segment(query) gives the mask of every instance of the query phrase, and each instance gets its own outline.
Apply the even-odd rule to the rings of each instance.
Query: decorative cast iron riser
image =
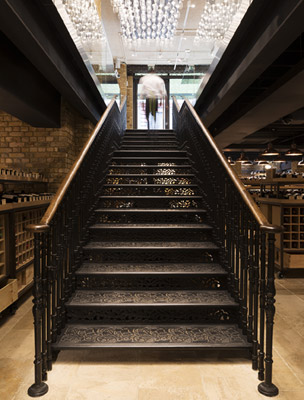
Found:
[[[179,157],[177,158],[187,157],[187,153],[185,151],[173,150],[119,150],[114,152],[113,157],[130,157],[128,158],[135,157],[139,157],[143,159],[148,158],[146,157],[163,158],[168,158]]]
[[[211,307],[206,308],[200,307],[154,307],[137,307],[131,308],[116,306],[112,307],[95,308],[91,307],[67,307],[67,318],[69,323],[78,322],[84,323],[85,322],[89,323],[96,322],[105,324],[108,323],[114,324],[133,323],[151,324],[158,323],[201,323],[212,322],[233,323],[238,321],[238,313],[236,309],[225,307],[227,308]]]
[[[108,177],[106,181],[106,184],[140,184],[144,185],[151,184],[162,184],[166,185],[167,184],[171,185],[174,184],[178,185],[187,184],[185,185],[195,184],[195,178],[191,177],[177,177],[173,175],[171,176],[173,177]]]
[[[149,250],[150,249],[137,250],[135,251],[114,249],[112,250],[102,250],[96,251],[88,250],[84,250],[84,261],[99,262],[170,262],[202,262],[200,263],[209,262],[217,262],[218,258],[216,254],[210,251],[194,250],[188,250],[188,251],[177,249],[173,251]]]
[[[141,275],[137,274],[132,276],[128,275],[103,275],[77,276],[77,289],[122,290],[197,290],[226,289],[226,276],[218,276],[186,275],[176,275],[173,273],[166,275]]]
[[[194,188],[190,187],[166,187],[164,184],[164,187],[149,187],[149,184],[142,187],[108,187],[103,189],[102,195],[107,196],[111,195],[116,196],[193,196],[198,195],[198,190]]]
[[[147,159],[137,160],[133,158],[129,158],[125,157],[123,158],[117,158],[113,159],[112,158],[111,165],[131,165],[138,166],[153,165],[157,165],[160,167],[165,167],[163,166],[170,167],[184,165],[189,165],[189,161],[187,158],[183,159],[176,160],[176,158],[173,158],[167,157],[163,160],[159,161],[159,159]]]
[[[143,238],[147,241],[187,241],[185,242],[194,241],[208,241],[211,237],[210,233],[206,232],[201,232],[194,230],[181,229],[177,230],[159,229],[160,230],[155,229],[151,230],[142,228],[143,229],[123,229],[121,230],[117,229],[105,230],[97,232],[91,232],[90,237],[92,241],[100,241],[105,240],[116,241],[123,240],[138,241],[143,239]]]
[[[132,209],[130,212],[126,211],[126,213],[96,213],[96,223],[107,223],[111,224],[115,223],[119,224],[150,223],[160,223],[164,224],[177,223],[201,223],[205,221],[204,213],[180,213],[182,212],[175,213],[169,212],[171,213],[132,213]]]
[[[141,199],[101,199],[99,206],[101,208],[131,209],[134,208],[141,209],[139,208],[164,209],[188,209],[201,208],[202,203],[201,199],[193,199],[189,198],[181,199],[171,199],[168,195],[168,198],[157,199],[149,198],[149,197]]]
[[[130,174],[152,174],[159,175],[164,174],[168,175],[183,174],[190,174],[193,172],[191,168],[171,167],[152,167],[148,168],[142,167],[133,167],[123,168],[115,167],[111,167],[108,172],[109,175]]]

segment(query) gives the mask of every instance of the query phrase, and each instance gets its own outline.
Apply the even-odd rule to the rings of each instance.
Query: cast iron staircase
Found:
[[[154,131],[150,134],[143,131],[126,131],[120,149],[114,152],[99,204],[95,211],[95,221],[90,228],[90,241],[83,247],[84,263],[76,272],[76,290],[65,305],[67,323],[56,343],[52,345],[54,351],[73,348],[128,347],[154,348],[159,347],[194,348],[247,348],[251,346],[238,326],[240,312],[239,305],[227,291],[227,273],[221,265],[221,251],[213,235],[213,228],[205,210],[188,153],[180,147],[173,131]]]

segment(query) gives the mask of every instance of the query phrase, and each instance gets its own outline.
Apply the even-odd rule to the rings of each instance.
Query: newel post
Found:
[[[29,387],[28,391],[28,395],[32,397],[38,397],[44,395],[48,390],[48,385],[43,380],[43,365],[42,342],[45,338],[42,337],[42,316],[45,311],[44,309],[42,276],[41,265],[41,243],[45,238],[45,233],[50,227],[42,225],[30,225],[26,229],[34,233],[34,271],[33,300],[34,331],[35,354],[34,365],[35,380],[34,384]]]
[[[258,391],[262,394],[271,397],[278,395],[279,391],[277,387],[272,382],[272,375],[273,353],[273,331],[275,308],[275,294],[274,273],[275,237],[274,233],[268,233],[268,252],[267,275],[267,281],[265,297],[266,325],[266,340],[265,363],[265,378],[264,382],[260,383],[258,387]]]

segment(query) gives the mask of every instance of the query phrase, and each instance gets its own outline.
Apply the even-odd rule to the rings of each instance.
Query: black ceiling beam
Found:
[[[230,43],[219,60],[214,60],[200,88],[201,93],[195,106],[196,110],[207,127],[214,123],[222,114],[282,53],[303,31],[304,0],[258,0],[254,0],[249,8]]]
[[[253,107],[224,129],[216,136],[216,140],[220,147],[225,147],[230,144],[239,142],[249,135],[258,131],[282,117],[304,106],[304,61],[289,72],[289,81],[283,77],[280,85],[278,81],[274,84],[275,88],[270,88],[268,93],[257,101],[253,101]]]
[[[0,0],[0,26],[2,31],[62,96],[84,116],[94,123],[99,120],[106,107],[104,102],[72,39],[65,26],[52,0],[33,0],[29,1],[19,0]]]
[[[17,48],[0,31],[0,109],[5,111],[15,116],[25,122],[33,126],[40,127],[60,127],[60,110],[61,96],[54,88],[39,72]]]

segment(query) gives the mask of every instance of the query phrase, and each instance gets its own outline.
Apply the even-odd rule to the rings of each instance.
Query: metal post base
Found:
[[[278,389],[273,383],[269,384],[265,382],[262,382],[262,383],[258,385],[258,391],[262,394],[269,397],[273,397],[278,395],[279,391]]]
[[[39,384],[34,384],[29,387],[28,391],[28,395],[31,397],[38,397],[42,396],[48,392],[48,385],[45,383],[43,382]]]

